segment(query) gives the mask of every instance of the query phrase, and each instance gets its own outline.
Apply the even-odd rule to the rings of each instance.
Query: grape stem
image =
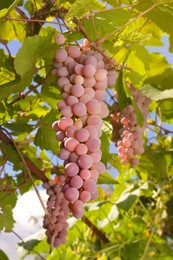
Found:
[[[85,215],[84,217],[83,215],[82,220],[89,228],[90,226],[90,228],[93,232],[94,233],[104,242],[106,243],[110,242],[108,238],[106,237],[104,233],[97,228]]]

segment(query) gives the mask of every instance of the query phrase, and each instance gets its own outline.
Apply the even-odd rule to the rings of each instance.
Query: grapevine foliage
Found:
[[[43,228],[38,236],[24,241],[22,235],[18,244],[19,258],[24,260],[26,255],[32,254],[41,259],[91,259],[142,260],[155,259],[164,260],[173,258],[172,245],[173,235],[172,231],[173,205],[172,189],[173,161],[173,101],[173,92],[172,88],[173,70],[171,64],[173,47],[172,43],[173,1],[124,0],[118,1],[79,0],[61,1],[32,0],[26,1],[15,1],[9,0],[0,2],[0,177],[0,232],[5,233],[13,232],[19,239],[20,235],[16,231],[16,220],[13,213],[20,196],[34,189],[45,212],[41,218]],[[3,245],[0,237],[0,258],[8,259],[10,252]],[[48,194],[45,202],[40,195],[43,190]],[[158,52],[158,47],[164,45],[164,51]],[[166,46],[169,42],[169,50]]]

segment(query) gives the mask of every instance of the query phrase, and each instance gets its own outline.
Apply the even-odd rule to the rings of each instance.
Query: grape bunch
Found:
[[[117,103],[114,105],[115,111],[111,116],[111,123],[113,127],[112,141],[116,143],[118,152],[118,156],[122,164],[130,163],[132,167],[133,166],[137,165],[139,161],[135,156],[142,154],[144,151],[142,135],[147,126],[147,120],[148,106],[150,103],[150,99],[143,95],[143,94],[139,89],[135,89],[131,84],[128,84],[129,89],[133,98],[141,112],[143,116],[144,120],[143,126],[141,127],[138,125],[137,118],[133,105],[129,105],[121,111],[118,109],[118,105]]]
[[[90,49],[84,47],[84,45],[80,46],[71,46],[66,47],[62,46],[56,51],[53,66],[52,75],[57,77],[57,83],[62,93],[62,100],[58,102],[57,106],[62,116],[59,120],[54,122],[52,127],[56,132],[56,139],[61,142],[59,155],[60,159],[64,160],[64,170],[66,178],[65,184],[63,185],[62,190],[66,199],[69,203],[69,207],[74,217],[81,218],[84,213],[84,203],[97,197],[97,192],[96,183],[99,175],[105,171],[105,167],[101,160],[102,153],[100,147],[101,144],[100,137],[102,133],[102,118],[108,117],[109,111],[104,101],[106,89],[109,84],[115,84],[116,72],[109,68],[101,54]],[[62,35],[57,35],[55,40],[58,44],[62,44]]]
[[[47,181],[49,182],[45,182],[44,181],[43,186],[46,190],[49,197],[47,201],[47,215],[46,213],[44,218],[43,225],[43,226],[46,230],[47,239],[48,243],[55,247],[57,247],[61,244],[67,243],[66,242],[67,230],[68,226],[67,219],[69,211],[69,203],[66,199],[63,192],[62,191],[62,187],[64,183],[65,179],[65,176],[57,176],[52,180]]]

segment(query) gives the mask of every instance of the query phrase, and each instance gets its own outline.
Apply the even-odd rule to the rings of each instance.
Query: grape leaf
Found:
[[[48,56],[50,60],[53,59],[53,54],[57,48],[55,43],[51,43],[53,35],[52,31],[47,37],[43,37],[36,35],[32,37],[27,37],[24,42],[21,48],[17,54],[15,58],[14,63],[15,69],[18,74],[22,76],[26,76],[30,73],[34,74],[36,71],[36,63],[38,58],[41,59],[46,59]]]
[[[76,0],[71,6],[65,18],[67,21],[75,17],[79,19],[80,18],[81,18],[91,10],[102,10],[104,7],[104,5],[100,2],[96,0],[86,0],[80,1],[82,0]]]
[[[5,205],[3,208],[3,213],[0,213],[0,229],[1,231],[4,227],[5,228],[5,232],[11,232],[12,228],[13,228],[14,222],[12,211],[12,209],[10,205]]]
[[[168,89],[161,91],[157,89],[152,86],[147,84],[148,85],[144,85],[141,89],[142,93],[153,100],[157,101],[167,99],[173,98],[173,89]]]
[[[9,260],[8,256],[0,249],[0,259],[5,260]]]

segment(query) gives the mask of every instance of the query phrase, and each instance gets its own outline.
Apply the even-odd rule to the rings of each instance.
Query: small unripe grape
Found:
[[[64,43],[66,39],[65,38],[63,34],[56,34],[54,38],[54,39],[56,43],[61,45],[62,44]]]

